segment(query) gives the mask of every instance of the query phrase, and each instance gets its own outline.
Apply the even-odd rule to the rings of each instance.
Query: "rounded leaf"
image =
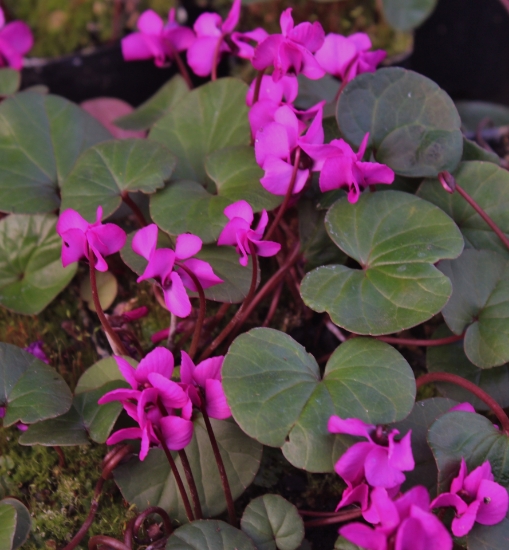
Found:
[[[257,550],[253,543],[243,532],[220,520],[198,520],[177,529],[169,538],[166,545],[166,550]]]
[[[21,72],[13,69],[4,67],[0,69],[0,96],[4,97],[9,96],[15,94],[18,90],[20,86],[21,82]]]
[[[15,528],[12,539],[12,544],[9,550],[15,550],[23,545],[26,541],[30,533],[31,527],[31,520],[30,513],[26,507],[18,500],[14,498],[6,498],[0,501],[0,509],[5,505],[11,506],[16,512],[16,517]],[[2,544],[2,536],[0,533],[0,548]]]
[[[437,4],[437,0],[382,0],[383,12],[387,21],[392,27],[401,31],[409,31],[419,26],[431,15]]]
[[[98,272],[96,269],[96,279],[99,301],[103,310],[107,310],[113,303],[117,295],[118,289],[118,283],[116,278],[110,271],[102,272]],[[91,285],[89,276],[82,280],[80,287],[80,297],[87,303],[90,310],[95,312],[96,310],[92,295]]]

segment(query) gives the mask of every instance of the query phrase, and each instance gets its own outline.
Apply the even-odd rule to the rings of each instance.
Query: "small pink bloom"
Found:
[[[62,251],[62,263],[64,267],[83,258],[88,258],[88,247],[93,252],[95,259],[95,269],[103,272],[108,270],[107,264],[103,257],[117,252],[125,245],[126,235],[124,231],[113,223],[101,224],[102,206],[97,206],[96,221],[92,224],[88,223],[76,210],[68,209],[61,213],[56,226],[56,231],[63,240]]]
[[[39,340],[28,345],[24,350],[33,355],[40,360],[49,365],[49,360],[45,353],[43,349],[43,342]]]
[[[348,82],[360,74],[367,72],[374,72],[377,66],[386,56],[386,52],[382,50],[377,50],[372,52],[368,51],[372,46],[371,41],[367,34],[363,33],[356,33],[346,37],[332,33],[326,36],[322,47],[316,52],[315,57],[321,66],[330,74],[340,79],[344,82]]]
[[[187,317],[191,312],[191,304],[185,288],[196,291],[197,289],[192,278],[182,267],[183,266],[193,273],[204,289],[223,282],[220,278],[215,275],[209,263],[201,260],[189,258],[200,251],[202,244],[201,238],[191,234],[184,234],[177,237],[175,251],[165,248],[157,249],[158,228],[155,224],[151,224],[137,232],[132,241],[132,247],[135,252],[145,258],[148,262],[144,272],[136,281],[140,282],[153,277],[162,287],[167,309],[179,317]]]
[[[224,23],[218,14],[206,12],[199,16],[193,27],[197,37],[195,41],[188,50],[187,55],[187,60],[189,65],[196,75],[204,77],[207,76],[212,72],[214,61],[219,62],[219,56],[215,61],[216,50],[218,54],[232,51],[225,40],[226,36],[231,34],[238,22],[240,15],[241,0],[234,0],[232,7]]]
[[[140,32],[134,33],[122,39],[121,43],[123,56],[126,61],[133,61],[153,58],[157,67],[167,67],[174,58],[176,52],[184,51],[190,47],[195,39],[194,33],[189,29],[181,26],[175,21],[175,9],[171,8],[166,26],[160,16],[152,10],[148,10],[142,13],[138,20],[137,25]]]
[[[475,413],[475,409],[471,404],[467,402],[464,402],[450,408],[448,412],[458,411]]]
[[[362,161],[370,135],[366,134],[356,154],[352,149],[343,139],[336,139],[326,145],[304,144],[300,145],[315,162],[313,171],[321,171],[319,182],[321,191],[325,192],[345,187],[348,189],[348,200],[352,203],[357,202],[362,190],[370,185],[379,184],[391,184],[394,180],[394,172],[388,167],[379,163]]]
[[[0,67],[10,67],[17,70],[21,70],[23,66],[23,56],[30,51],[33,46],[34,41],[32,33],[28,25],[21,21],[16,21],[6,24],[3,10],[0,9]]]
[[[324,39],[324,32],[322,27],[318,22],[312,23],[306,22],[295,26],[291,14],[292,8],[288,8],[281,15],[280,22],[282,33],[271,35],[257,46],[252,62],[255,69],[263,70],[272,65],[275,67],[272,76],[273,80],[277,82],[287,73],[302,74],[311,79],[319,79],[325,75],[325,71],[312,54],[322,47]]]
[[[451,483],[450,492],[440,494],[431,504],[431,508],[453,506],[456,510],[456,516],[452,523],[452,531],[455,536],[461,537],[467,534],[472,528],[475,522],[485,525],[494,525],[503,520],[508,511],[509,501],[507,490],[502,486],[494,481],[490,463],[487,461],[467,475],[467,467],[465,461],[462,457],[458,476]]]
[[[250,245],[254,246],[256,252],[259,256],[268,257],[275,255],[279,252],[281,245],[275,242],[262,240],[263,234],[268,222],[268,213],[263,209],[260,219],[256,229],[251,229],[254,217],[252,208],[246,201],[241,200],[225,208],[224,213],[229,220],[218,238],[218,245],[235,245],[240,256],[239,263],[245,267],[248,263],[248,257],[251,253]]]

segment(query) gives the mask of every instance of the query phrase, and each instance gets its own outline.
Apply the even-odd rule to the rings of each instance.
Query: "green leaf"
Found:
[[[409,489],[416,485],[425,485],[432,493],[436,495],[437,472],[437,467],[430,447],[427,440],[428,430],[437,418],[449,411],[453,407],[459,403],[453,400],[439,397],[436,397],[416,402],[409,416],[401,422],[395,423],[392,427],[398,429],[402,436],[412,429],[411,442],[412,451],[415,462],[415,467],[413,471],[405,472],[406,480],[404,484],[403,490]]]
[[[177,529],[169,538],[166,546],[166,550],[257,550],[252,541],[241,531],[220,520],[198,520]]]
[[[396,29],[402,31],[409,31],[419,26],[429,17],[436,7],[437,0],[382,0],[383,12],[389,24]]]
[[[468,550],[506,550],[509,539],[509,515],[507,515],[500,523],[493,525],[482,525],[476,522],[467,536],[467,546]]]
[[[466,131],[475,132],[478,128],[480,122],[486,119],[490,120],[494,126],[500,126],[509,125],[509,107],[493,103],[478,101],[457,101],[456,107],[461,118],[462,125]]]
[[[301,294],[306,305],[318,312],[328,311],[334,323],[358,334],[378,335],[396,332],[424,322],[442,309],[451,294],[451,283],[433,264],[440,259],[458,257],[463,247],[463,239],[453,221],[438,208],[407,193],[391,191],[362,195],[356,204],[350,204],[345,198],[336,202],[326,216],[327,231],[337,246],[361,265],[361,270],[338,265],[320,267],[307,274],[301,284]]]
[[[98,443],[105,443],[123,408],[121,402],[114,402],[103,405],[98,405],[98,400],[109,391],[120,388],[130,388],[124,380],[113,380],[96,389],[81,392],[74,397],[73,404],[70,410],[62,416],[36,423],[20,436],[19,443],[23,445],[64,446],[80,445],[89,443],[89,438]]]
[[[491,163],[474,161],[462,162],[454,174],[456,181],[480,206],[493,220],[501,230],[509,236],[509,172]],[[438,206],[448,214],[456,223],[460,229],[465,239],[465,246],[470,248],[494,250],[509,258],[509,252],[497,236],[476,212],[458,193],[450,194],[445,192],[438,180],[434,179],[424,181],[418,191],[418,196]]]
[[[6,406],[6,413],[2,423],[6,428],[19,421],[29,424],[60,415],[69,410],[72,400],[72,395],[66,383],[56,370],[22,349],[7,343],[0,342],[0,406]]]
[[[246,433],[264,444],[282,448],[284,455],[294,466],[316,472],[332,471],[334,463],[351,442],[351,438],[330,434],[327,429],[327,423],[331,415],[336,414],[343,418],[356,417],[370,423],[388,423],[404,418],[412,408],[415,395],[415,381],[409,365],[395,349],[379,341],[363,338],[352,339],[341,345],[329,359],[322,379],[316,360],[288,335],[272,329],[258,328],[238,337],[231,346],[223,364],[223,385],[233,416]]]
[[[43,310],[71,281],[77,269],[77,264],[72,264],[65,268],[61,267],[61,252],[62,242],[55,230],[57,219],[54,215],[23,215],[11,214],[0,221],[0,304],[14,312],[26,314],[36,314]]]
[[[334,546],[334,550],[363,550],[361,547],[354,544],[345,539],[344,537],[340,536],[336,541]]]
[[[96,389],[111,381],[118,380],[125,380],[118,367],[116,360],[112,357],[108,357],[97,362],[86,370],[81,376],[75,389],[75,394],[77,394]],[[134,367],[136,367],[138,362],[131,358],[124,355],[125,360]]]
[[[176,165],[176,159],[166,147],[154,141],[143,139],[124,139],[107,141],[90,148],[80,157],[71,173],[66,179],[62,187],[62,210],[69,208],[79,211],[85,218],[95,219],[96,209],[100,204],[103,208],[103,217],[105,218],[117,210],[122,205],[122,196],[137,191],[150,194],[163,187],[165,182],[169,179]]]
[[[61,97],[30,92],[23,92],[3,101],[0,106],[0,210],[5,212],[26,213],[30,214],[51,212],[60,206],[58,188],[70,172],[81,153],[97,143],[111,138],[111,134],[94,118],[76,105]]]
[[[470,362],[465,354],[462,341],[443,346],[435,346],[427,348],[426,357],[426,365],[429,372],[446,372],[460,376],[474,383],[492,397],[504,408],[509,407],[509,364],[498,367],[487,369],[480,369]],[[488,406],[470,392],[454,384],[438,382],[436,384],[441,394],[459,402],[470,402],[476,410],[485,411],[489,410]],[[452,332],[445,325],[441,325],[433,335],[433,338],[441,338],[451,336]]]
[[[150,98],[141,105],[133,112],[114,121],[115,125],[126,130],[147,130],[161,118],[175,107],[178,103],[189,91],[189,89],[182,76],[177,74],[166,83]]]
[[[107,310],[113,303],[117,295],[118,289],[118,282],[114,275],[110,271],[102,272],[96,271],[96,279],[99,301],[103,310]],[[81,299],[87,302],[88,308],[92,311],[96,311],[91,289],[90,277],[87,277],[82,280],[80,287],[80,295]]]
[[[475,142],[463,137],[463,150],[462,161],[484,161],[493,163],[500,166],[500,157],[496,154],[481,147]]]
[[[439,264],[439,269],[452,281],[453,293],[442,313],[449,328],[456,334],[462,334],[465,330],[464,346],[465,354],[472,363],[481,368],[489,368],[509,362],[509,262],[497,253],[489,250],[480,250],[466,249],[459,258],[453,261],[444,261]]]
[[[13,69],[7,68],[0,68],[0,96],[4,97],[9,96],[15,94],[18,90],[20,86],[21,82],[21,72]]]
[[[16,511],[16,523],[11,545],[10,549],[15,550],[23,545],[26,541],[29,535],[31,528],[31,518],[28,509],[18,500],[14,498],[6,498],[0,501],[0,510],[4,505],[11,506]],[[0,549],[2,546],[2,536],[1,532],[2,528],[0,526]],[[2,524],[2,520],[0,518],[0,525]]]
[[[124,497],[127,501],[136,505],[139,510],[143,510],[150,506],[159,506],[169,511],[172,519],[183,523],[187,521],[184,509],[169,465],[163,451],[159,449],[152,449],[144,461],[140,461],[135,457],[115,469],[114,478]],[[262,446],[244,434],[232,420],[222,421],[211,419],[212,424],[227,474],[234,500],[238,498],[255,477],[261,460]],[[195,479],[204,516],[209,517],[218,515],[227,508],[217,466],[203,420],[199,415],[194,421],[194,433],[192,441],[185,449]],[[183,480],[185,479],[178,454],[172,453]]]
[[[208,288],[204,290],[207,299],[220,302],[235,303],[241,303],[249,292],[252,276],[252,262],[250,256],[246,267],[239,265],[239,257],[234,248],[227,246],[219,246],[215,245],[204,245],[201,250],[195,257],[209,263],[212,267],[215,274],[222,279],[223,283]],[[128,235],[126,243],[121,252],[122,259],[133,271],[139,275],[143,273],[148,262],[133,251],[131,245],[134,233]],[[175,248],[170,238],[161,231],[159,234],[158,247]],[[197,293],[187,291],[190,296],[197,296]],[[258,281],[260,277],[260,270],[258,270]]]
[[[449,490],[451,480],[458,475],[461,458],[465,459],[469,472],[489,459],[495,480],[506,488],[509,488],[509,438],[498,430],[488,419],[480,415],[467,412],[453,411],[443,415],[433,424],[429,431],[428,440],[436,461],[439,473],[438,480],[440,493]]]
[[[16,529],[17,512],[15,508],[9,504],[5,503],[2,499],[0,502],[0,550],[12,550],[14,536]]]
[[[257,550],[296,550],[304,538],[304,524],[296,507],[281,496],[268,494],[252,500],[245,510],[241,520],[241,528],[255,543]]]
[[[179,159],[173,178],[177,180],[182,179],[191,180],[207,185],[207,179],[204,164],[206,156],[214,151],[228,147],[249,144],[250,138],[250,130],[245,101],[248,86],[238,79],[230,78],[223,78],[206,84],[187,94],[178,104],[178,108],[170,111],[155,124],[150,133],[150,138],[160,142],[167,146]]]
[[[347,141],[358,148],[366,132],[370,133],[369,144],[374,150],[377,162],[386,164],[400,175],[412,177],[433,177],[443,170],[453,171],[460,161],[463,147],[463,140],[460,128],[461,121],[453,103],[447,94],[428,78],[414,72],[399,68],[385,68],[375,72],[362,74],[347,84],[339,99],[337,107],[337,118],[340,131]]]
[[[327,103],[324,107],[324,118],[333,116],[335,111],[335,100],[340,86],[340,82],[329,74],[320,79],[316,80],[311,80],[301,74],[297,77],[299,86],[298,89],[298,96],[294,103],[300,109],[305,110],[310,108],[325,99]],[[335,125],[337,132],[337,123]]]

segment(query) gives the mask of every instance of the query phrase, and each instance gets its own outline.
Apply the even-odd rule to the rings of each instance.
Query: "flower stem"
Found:
[[[425,347],[439,346],[451,344],[460,341],[464,338],[464,333],[458,335],[454,335],[438,339],[410,339],[386,336],[377,336],[376,339],[390,344],[409,346],[427,346]]]
[[[225,339],[236,326],[243,315],[246,308],[248,308],[255,294],[258,274],[258,261],[255,247],[251,241],[249,243],[252,260],[252,276],[250,288],[243,303],[234,316],[222,331],[204,351],[200,356],[199,361],[202,361],[208,358],[212,353]]]
[[[456,183],[455,189],[482,218],[488,225],[496,234],[506,247],[509,250],[509,240],[502,230],[500,229],[492,219],[481,207],[467,192]]]
[[[192,343],[189,352],[190,359],[194,359],[199,344],[206,313],[206,297],[202,286],[199,280],[193,272],[183,264],[178,263],[178,267],[184,270],[191,278],[198,292],[200,304],[200,308],[198,318],[195,326]]]
[[[203,519],[203,516],[198,492],[192,471],[187,455],[184,449],[178,451],[184,471],[193,502],[193,504],[195,519]]]
[[[262,81],[265,70],[266,69],[263,69],[258,71],[256,78],[255,86],[252,104],[253,105],[258,102],[259,98]]]
[[[223,34],[218,41],[214,50],[213,60],[212,63],[211,80],[214,81],[217,79],[217,68],[219,60],[220,49],[224,38]]]
[[[297,146],[293,168],[289,185],[285,195],[284,199],[272,224],[266,234],[264,238],[268,240],[278,225],[283,216],[285,212],[291,197],[292,196],[296,181],[300,159],[300,155],[301,149]]]
[[[229,521],[232,526],[237,527],[237,518],[235,512],[234,503],[226,471],[215,436],[207,411],[206,410],[204,391],[200,389],[201,404],[201,410],[204,420],[215,458],[220,476],[227,505]]]
[[[428,383],[437,382],[446,382],[455,384],[469,391],[486,404],[494,413],[500,422],[505,434],[509,435],[509,419],[502,408],[490,395],[473,383],[457,375],[443,372],[433,372],[419,377],[416,381],[417,389]]]
[[[112,348],[114,354],[129,356],[117,333],[113,330],[104,313],[101,306],[98,293],[95,271],[95,258],[93,252],[87,244],[88,249],[88,253],[90,277],[91,291],[95,308],[103,329],[108,337],[109,342]]]
[[[175,462],[171,454],[171,452],[168,448],[160,431],[158,428],[154,427],[155,433],[161,445],[169,463],[182,499],[188,521],[192,522],[195,518],[191,508],[190,502],[187,494],[181,477]]]
[[[305,528],[322,526],[340,523],[361,517],[362,512],[359,508],[355,510],[347,511],[337,514],[333,517],[328,517],[315,520],[308,521],[304,523]]]
[[[145,227],[148,225],[144,216],[137,204],[134,202],[127,192],[123,192],[121,196],[123,202],[129,206],[134,214],[138,222],[141,227]]]
[[[179,52],[173,47],[173,55],[179,69],[181,75],[185,81],[190,91],[193,89],[193,84],[189,73],[181,57]]]

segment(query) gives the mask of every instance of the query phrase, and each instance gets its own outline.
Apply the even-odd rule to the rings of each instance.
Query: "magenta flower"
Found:
[[[5,25],[5,17],[2,9],[0,7],[0,67],[10,67],[17,70],[21,70],[23,66],[23,56],[30,51],[33,46],[34,41],[32,33],[28,25],[21,21],[14,21]]]
[[[324,40],[324,32],[322,26],[317,22],[313,23],[305,22],[295,26],[291,13],[293,8],[288,8],[281,14],[280,21],[282,33],[271,35],[257,46],[252,62],[255,69],[263,70],[272,65],[275,67],[272,76],[273,80],[277,82],[287,73],[302,74],[313,80],[321,78],[325,75],[325,71],[312,54],[322,47]]]
[[[467,475],[466,461],[462,458],[458,476],[451,483],[450,492],[440,494],[431,504],[431,508],[453,506],[456,511],[456,516],[452,522],[452,531],[455,536],[461,537],[467,534],[472,528],[475,522],[485,525],[494,525],[503,520],[507,513],[509,504],[507,489],[494,481],[490,463],[486,461]]]
[[[125,245],[126,235],[124,231],[113,223],[101,224],[102,206],[97,206],[96,221],[92,224],[88,223],[76,210],[68,209],[61,213],[56,226],[56,231],[63,240],[61,256],[64,267],[83,258],[88,258],[88,248],[93,252],[95,260],[95,269],[103,272],[108,270],[108,265],[102,256],[107,256],[119,251]]]
[[[234,0],[232,7],[227,17],[224,22],[218,14],[206,12],[198,17],[193,27],[197,37],[193,44],[189,47],[187,54],[187,60],[189,65],[196,75],[204,77],[212,73],[214,61],[218,62],[221,53],[231,52],[232,50],[225,40],[226,36],[232,33],[239,20],[240,14],[241,0]]]
[[[144,460],[151,444],[159,445],[161,436],[169,450],[181,450],[192,440],[193,426],[191,419],[192,405],[186,392],[180,385],[170,379],[174,368],[174,359],[170,351],[164,348],[156,348],[141,361],[135,370],[123,357],[115,356],[118,367],[124,377],[131,386],[131,389],[119,389],[108,392],[97,403],[103,404],[115,401],[121,401],[127,413],[140,425],[136,428],[127,428],[119,430],[110,436],[107,441],[107,445],[113,445],[126,439],[141,439],[140,459]],[[181,408],[180,416],[175,413]]]
[[[386,489],[379,487],[372,490],[372,514],[375,525],[374,529],[364,524],[358,523],[351,523],[341,528],[338,532],[347,540],[368,550],[451,550],[453,545],[451,537],[445,527],[436,516],[429,512],[429,494],[423,486],[416,486],[395,501],[391,500]]]
[[[405,475],[401,472],[413,470],[415,465],[411,448],[411,430],[399,441],[395,441],[395,436],[399,435],[399,431],[394,429],[387,433],[379,426],[369,425],[358,419],[342,419],[337,416],[333,416],[329,419],[328,426],[329,432],[346,434],[365,437],[369,441],[356,443],[345,452],[335,465],[335,471],[344,479],[348,486],[338,507],[339,508],[353,502],[352,493],[363,500],[355,500],[362,503],[365,509],[369,486],[374,487],[382,487],[386,489],[398,488],[405,481]]]
[[[142,13],[138,20],[137,25],[140,32],[134,33],[122,39],[121,44],[123,56],[126,61],[134,61],[154,58],[155,66],[162,67],[168,66],[175,56],[175,52],[183,51],[189,48],[195,39],[194,33],[189,29],[181,26],[175,21],[175,9],[169,10],[168,22],[166,26],[160,16],[152,10],[148,10]]]
[[[179,317],[187,317],[191,312],[191,303],[185,287],[192,291],[198,291],[192,278],[182,267],[183,266],[194,274],[204,289],[223,282],[220,278],[215,275],[209,263],[198,259],[189,259],[201,250],[202,242],[200,238],[191,234],[183,234],[177,237],[175,251],[165,248],[157,249],[158,228],[155,224],[151,224],[137,232],[132,241],[132,247],[135,252],[145,258],[148,262],[144,272],[137,280],[137,282],[153,278],[159,283],[163,291],[166,306],[170,312]]]
[[[363,189],[372,184],[391,184],[394,180],[394,172],[387,166],[374,162],[362,162],[369,138],[369,134],[366,134],[356,154],[352,149],[343,139],[334,139],[330,144],[318,145],[303,143],[302,148],[315,162],[313,171],[321,171],[319,181],[321,191],[325,192],[345,187],[348,189],[348,199],[350,203],[356,203]]]
[[[188,393],[190,398],[194,405],[200,408],[202,404],[200,393],[196,389],[196,387],[200,388],[204,394],[206,411],[209,417],[217,419],[225,419],[231,417],[231,410],[227,403],[221,381],[221,372],[224,356],[218,356],[207,359],[195,366],[189,355],[182,350],[182,361],[180,373],[182,383],[188,385]]]
[[[248,263],[248,257],[251,253],[251,247],[252,245],[258,255],[264,257],[269,257],[277,254],[282,246],[278,243],[270,241],[262,241],[263,234],[268,222],[268,216],[267,211],[263,210],[256,229],[251,229],[254,217],[252,208],[246,201],[241,200],[225,208],[224,213],[230,221],[225,226],[218,239],[218,245],[232,245],[236,246],[237,253],[240,255],[239,262],[244,268]]]
[[[349,82],[359,74],[367,72],[374,72],[378,64],[386,58],[386,52],[382,50],[377,50],[372,52],[368,51],[372,46],[371,41],[367,34],[363,33],[356,33],[346,37],[332,33],[326,36],[322,47],[316,52],[315,57],[321,66],[330,74],[342,80],[343,83]]]
[[[49,364],[49,360],[45,353],[43,349],[43,342],[39,340],[34,342],[33,342],[23,349],[26,351],[47,364]]]

